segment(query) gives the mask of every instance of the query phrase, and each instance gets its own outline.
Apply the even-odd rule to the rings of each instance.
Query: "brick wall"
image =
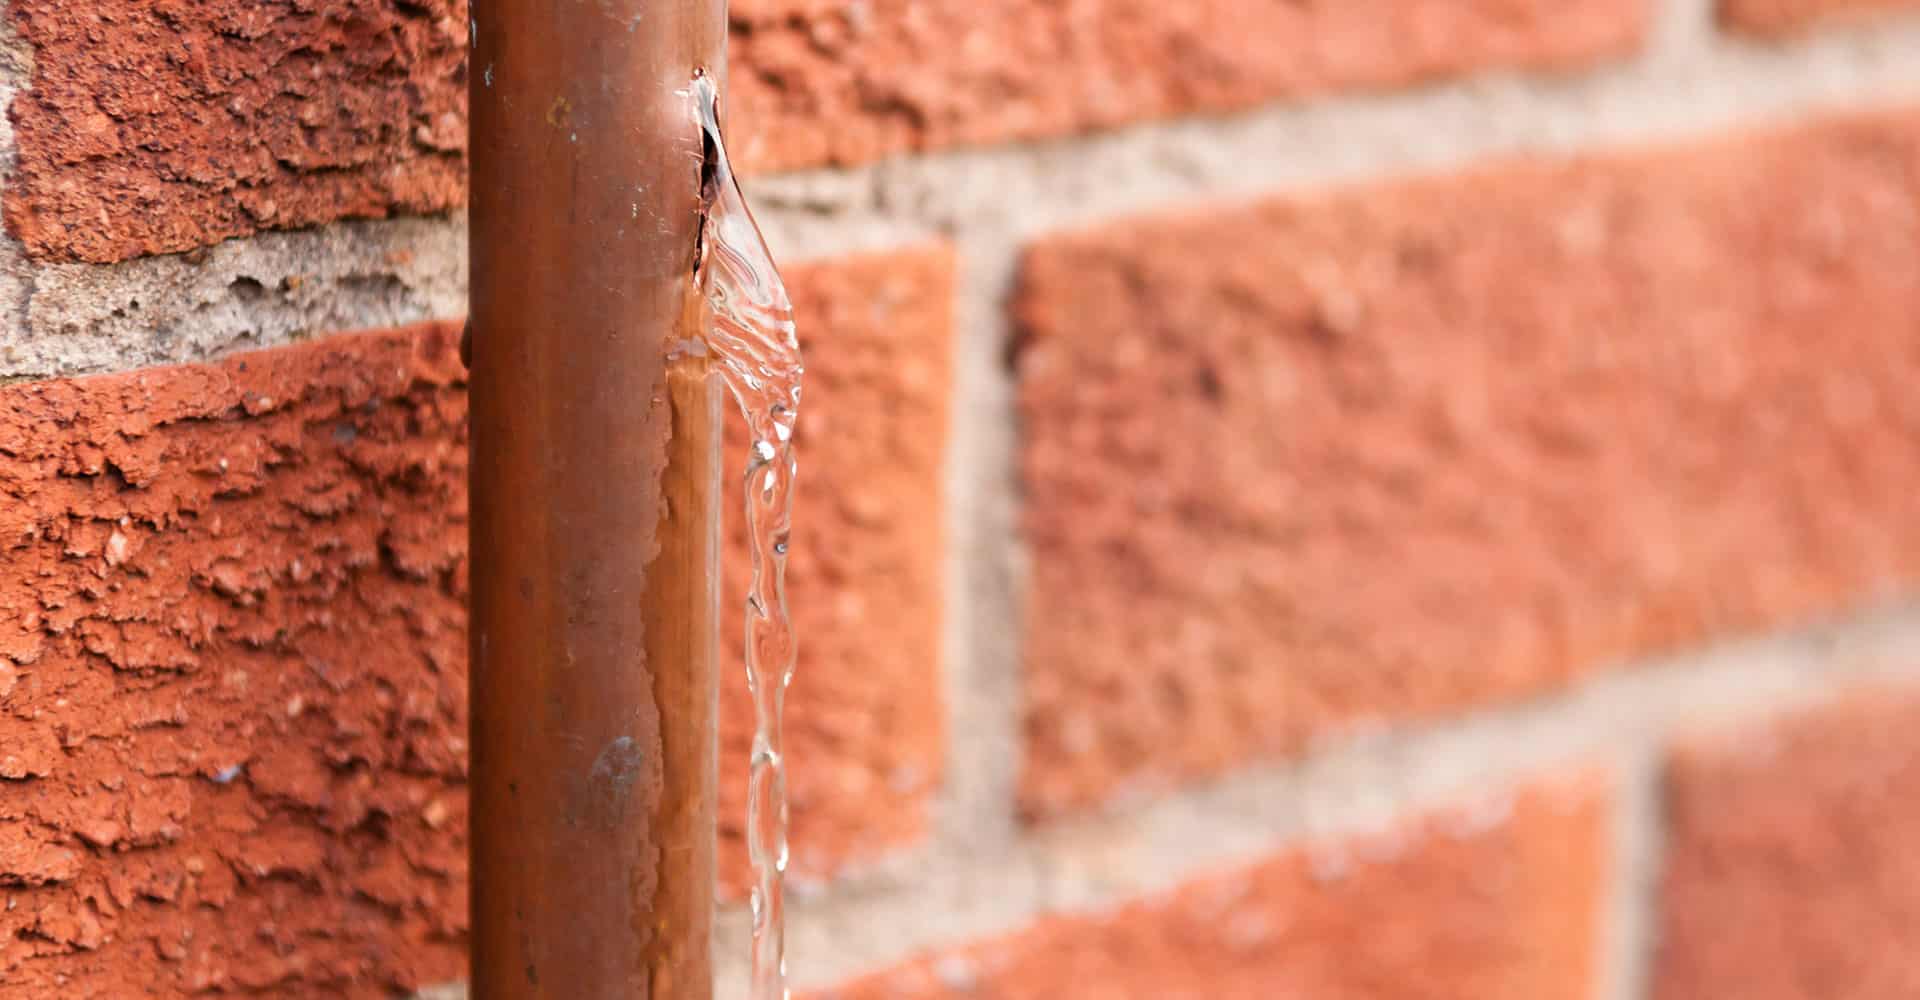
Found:
[[[791,955],[801,995],[816,997],[1482,998],[1864,1000],[1920,994],[1902,928],[1920,917],[1911,796],[1920,712],[1920,451],[1920,3],[1900,0],[1028,0],[734,0],[734,141],[797,302],[810,365],[792,587],[803,652],[791,703],[795,885]],[[457,994],[465,947],[465,377],[450,343],[464,300],[465,5],[456,2],[10,3],[0,37],[5,236],[0,252],[0,838],[0,998]],[[724,706],[722,989],[741,996],[744,691]]]

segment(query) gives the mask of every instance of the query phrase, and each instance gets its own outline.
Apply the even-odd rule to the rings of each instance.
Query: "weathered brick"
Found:
[[[1843,22],[1901,10],[1920,11],[1920,3],[1915,0],[1720,0],[1720,20],[1724,26],[1739,31],[1762,36],[1777,36],[1795,33],[1819,24]]]
[[[1132,903],[1107,914],[1051,918],[1003,938],[923,960],[820,995],[815,1000],[915,1000],[948,996],[998,1000],[1052,1000],[1059,997],[1254,1000],[1297,998],[1335,1000],[1581,1000],[1593,996],[1600,904],[1612,862],[1607,846],[1605,796],[1585,786],[1532,791],[1489,827],[1459,818],[1427,820],[1386,843],[1348,844],[1280,857],[1244,871],[1197,880],[1162,898]]]
[[[229,237],[338,219],[449,209],[464,199],[466,4],[460,0],[352,0],[323,6],[279,0],[264,3],[20,0],[7,15],[35,56],[32,81],[14,107],[20,164],[4,198],[8,225],[37,257],[103,262],[204,246]],[[1634,49],[1646,31],[1648,0],[1209,0],[1172,4],[1132,0],[1078,0],[1072,3],[940,0],[759,0],[734,5],[735,160],[755,170],[862,161],[907,150],[1061,134],[1176,114],[1223,111],[1338,89],[1393,87],[1494,68],[1573,69]]]
[[[789,277],[807,368],[796,446],[800,464],[788,580],[799,658],[785,729],[794,748],[788,786],[795,844],[791,873],[798,880],[816,880],[912,843],[925,833],[930,803],[943,769],[945,750],[940,655],[944,518],[943,490],[951,377],[952,254],[943,248],[890,253],[791,269]],[[733,891],[746,884],[743,830],[752,712],[738,669],[728,669],[723,707],[721,822],[730,842],[722,859],[723,880]],[[741,519],[730,505],[724,649],[728,664],[740,663],[748,573]],[[745,430],[734,420],[728,469],[745,468]]]
[[[1920,121],[1899,112],[1632,156],[1494,166],[1476,172],[1105,227],[1043,242],[1028,257],[1017,302],[1026,535],[1033,559],[1026,654],[1026,808],[1042,814],[1296,750],[1357,723],[1425,718],[1546,692],[1623,659],[1809,619],[1893,593],[1920,579],[1920,521],[1910,515],[1920,480],[1920,392],[1912,319],[1920,313]]]
[[[7,225],[35,256],[103,262],[198,247],[264,229],[290,228],[343,218],[445,210],[464,200],[466,11],[459,0],[347,0],[320,5],[292,0],[188,2],[22,0],[8,5],[7,18],[34,53],[32,80],[13,105],[19,165],[4,194]]]
[[[1675,754],[1666,783],[1667,847],[1655,995],[1663,1000],[1737,996],[1747,1000],[1873,1000],[1920,995],[1920,958],[1912,948],[1913,928],[1920,925],[1920,802],[1912,793],[1920,774],[1920,696],[1910,691],[1874,692],[1767,727],[1695,741]]]
[[[464,381],[446,327],[342,337],[205,364],[0,390],[0,546],[0,892],[0,995],[179,997],[205,990],[263,996],[379,996],[460,976],[466,932],[466,447]],[[937,598],[952,260],[942,249],[795,268],[791,282],[812,358],[791,588],[803,645],[791,725],[796,871],[816,879],[918,837],[942,767]],[[723,718],[726,851],[735,859],[747,740],[743,713]]]
[[[0,547],[0,651],[18,675],[0,701],[0,748],[29,748],[14,780],[0,783],[0,880],[10,903],[0,914],[0,994],[22,997],[178,997],[205,990],[270,995],[382,997],[459,974],[465,930],[465,449],[461,374],[449,329],[431,328],[339,339],[207,365],[13,387],[0,392]]]
[[[855,162],[902,151],[1057,135],[1173,115],[1241,109],[1266,101],[1343,89],[1392,87],[1498,68],[1569,70],[1628,53],[1644,38],[1649,17],[1646,0],[1241,0],[1071,0],[1036,4],[1027,0],[743,0],[732,5],[735,126],[740,130],[738,159],[758,169]]]

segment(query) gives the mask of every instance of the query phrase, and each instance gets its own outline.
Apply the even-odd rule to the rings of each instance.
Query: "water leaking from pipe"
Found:
[[[753,873],[751,983],[750,1000],[785,1000],[787,995],[784,944],[784,878],[788,863],[786,769],[783,733],[784,700],[794,671],[796,640],[788,610],[785,580],[792,514],[792,488],[797,469],[793,438],[800,405],[803,367],[791,303],[769,251],[732,172],[720,124],[719,95],[712,79],[704,74],[694,80],[691,96],[703,136],[703,222],[695,271],[712,319],[702,345],[746,421],[750,444],[742,485],[751,574],[745,605],[745,672],[754,707],[746,838]]]

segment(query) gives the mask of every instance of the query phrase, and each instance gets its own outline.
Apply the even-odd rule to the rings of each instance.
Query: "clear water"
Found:
[[[707,144],[706,199],[708,214],[702,240],[701,282],[714,319],[705,345],[745,419],[752,441],[744,477],[745,517],[752,569],[745,616],[745,667],[755,712],[746,833],[755,884],[752,890],[751,1000],[787,1000],[784,942],[784,877],[788,865],[786,775],[782,733],[784,700],[795,666],[795,638],[788,613],[785,584],[791,517],[792,484],[797,470],[792,440],[800,400],[803,369],[791,305],[773,261],[729,166],[719,124],[717,92],[708,76],[694,82],[693,97]]]

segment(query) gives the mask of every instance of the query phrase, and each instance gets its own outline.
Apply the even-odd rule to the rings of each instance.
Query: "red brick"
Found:
[[[1018,360],[1028,543],[1034,560],[1027,617],[1025,807],[1043,814],[1297,750],[1358,723],[1420,719],[1548,692],[1623,659],[1810,619],[1894,593],[1920,577],[1920,521],[1910,515],[1920,480],[1920,399],[1912,317],[1920,314],[1920,121],[1904,112],[1616,158],[1508,164],[1465,174],[1108,226],[1034,247],[1014,306],[1026,335]]]
[[[0,993],[10,997],[181,997],[203,988],[251,994],[373,997],[458,976],[465,930],[465,440],[461,380],[451,330],[435,328],[351,337],[200,366],[13,387],[0,392],[0,547],[0,646],[19,676],[0,702],[0,747],[32,747],[26,780],[0,782],[0,877],[10,904],[0,915]]]
[[[464,201],[467,13],[459,0],[340,0],[322,5],[292,0],[89,0],[19,0],[7,12],[15,30],[35,51],[31,85],[13,104],[19,165],[4,197],[8,226],[35,256],[101,262],[205,246],[229,237],[344,218],[445,210]]]
[[[1920,996],[1920,957],[1913,949],[1913,928],[1920,925],[1920,803],[1911,792],[1920,778],[1920,694],[1891,690],[1860,697],[1764,728],[1696,742],[1675,754],[1666,784],[1667,843],[1656,995],[1662,1000],[1737,997],[1747,1000],[1860,1000]]]
[[[248,995],[377,997],[461,976],[466,934],[466,448],[464,380],[446,327],[319,340],[224,362],[0,389],[0,664],[0,894],[0,996],[184,996],[207,988]],[[952,266],[944,249],[796,268],[791,279],[814,368],[802,424],[803,471],[792,579],[803,656],[791,706],[796,871],[814,879],[918,837],[941,772],[938,581]],[[727,854],[736,859],[747,741],[738,711],[723,722]]]
[[[786,733],[794,748],[788,782],[795,844],[791,875],[813,881],[921,839],[943,768],[945,740],[941,672],[943,489],[951,376],[952,254],[942,247],[793,268],[789,276],[807,368],[796,446],[800,464],[788,580],[799,660],[788,704]],[[721,823],[730,840],[722,859],[723,880],[733,892],[746,884],[743,829],[752,704],[732,668],[724,675],[729,697],[723,702]],[[723,650],[729,665],[740,663],[748,564],[737,512],[730,507]],[[728,468],[745,468],[745,428],[733,421]]]
[[[1609,867],[1604,797],[1590,789],[1532,791],[1494,825],[1469,832],[1461,820],[1430,820],[1404,832],[1402,844],[1342,844],[1351,857],[1334,862],[1332,851],[1282,856],[1244,871],[1200,879],[1170,894],[1101,914],[1050,918],[1018,933],[909,965],[819,996],[816,1000],[913,1000],[942,997],[1012,1000],[1075,998],[1394,1000],[1582,1000],[1593,995],[1600,906]]]
[[[31,85],[15,104],[20,167],[4,198],[8,224],[35,257],[103,262],[203,246],[234,236],[348,218],[446,210],[464,201],[466,4],[458,0],[347,0],[322,7],[285,0],[264,3],[20,0],[8,16],[35,56]],[[949,0],[759,0],[735,5],[733,53],[738,162],[760,170],[868,160],[900,151],[1054,135],[1172,115],[1223,111],[1341,89],[1394,87],[1497,68],[1571,70],[1632,51],[1645,34],[1648,0],[1322,0],[1277,4],[1264,0],[1080,0],[1072,4]]]
[[[1056,135],[1174,115],[1242,109],[1264,102],[1346,89],[1395,87],[1498,68],[1572,70],[1633,51],[1645,36],[1649,15],[1646,0],[1220,0],[1080,0],[1037,4],[1023,0],[743,0],[733,5],[733,83],[739,161],[760,169],[863,161],[901,151]]]
[[[1842,22],[1900,10],[1920,10],[1920,3],[1915,0],[1721,0],[1720,19],[1723,25],[1734,30],[1762,36],[1776,36],[1792,34],[1819,24]]]

